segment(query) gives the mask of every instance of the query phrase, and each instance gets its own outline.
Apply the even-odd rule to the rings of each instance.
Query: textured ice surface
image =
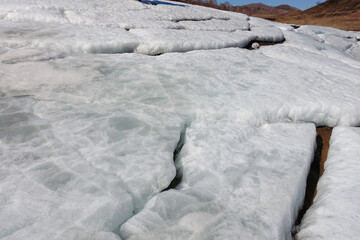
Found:
[[[356,125],[360,123],[360,101],[358,80],[360,69],[341,62],[344,58],[355,65],[357,62],[343,53],[341,59],[332,59],[320,53],[309,52],[298,48],[291,38],[285,44],[269,47],[263,47],[256,51],[235,48],[207,51],[195,51],[184,54],[180,53],[167,54],[157,57],[128,54],[119,56],[113,55],[89,55],[59,58],[50,60],[52,56],[47,52],[21,49],[8,51],[0,56],[3,62],[0,66],[1,75],[0,86],[6,96],[30,95],[40,99],[55,100],[69,102],[79,102],[114,103],[126,108],[131,106],[151,108],[161,112],[171,112],[185,116],[191,119],[240,121],[255,125],[274,122],[305,121],[323,125],[334,126],[339,124],[348,125]],[[304,38],[309,42],[312,38]]]
[[[286,31],[293,31],[293,27],[291,25],[287,24],[280,23],[276,22],[274,22],[260,18],[252,17],[251,18],[250,16],[249,21],[250,28],[257,27],[274,27],[279,28]]]
[[[313,151],[315,144],[315,129],[313,124],[273,124],[255,127],[237,123],[220,123],[196,122],[191,125],[186,134],[186,142],[181,152],[179,166],[183,175],[181,184],[174,190],[170,190],[162,193],[150,200],[142,211],[123,225],[121,229],[121,236],[132,239],[253,239],[291,239],[291,228],[298,210],[301,206],[305,190],[306,178],[312,159]]]
[[[1,185],[0,236],[9,239],[86,239],[94,232],[111,232],[140,209],[148,199],[166,187],[175,175],[175,170],[172,163],[172,153],[178,138],[181,124],[178,118],[142,109],[123,109],[116,104],[69,104],[57,102],[39,102],[27,97],[20,97],[15,99],[1,98],[0,130],[1,152]]]
[[[318,125],[358,125],[360,121],[360,71],[358,34],[311,26],[303,27],[296,31],[289,25],[249,17],[245,15],[196,6],[147,5],[134,0],[79,1],[23,0],[2,0],[0,4],[0,238],[10,239],[118,239],[117,233],[122,224],[142,209],[145,203],[169,185],[175,174],[173,152],[178,142],[181,130],[186,122],[194,122],[189,133],[213,128],[211,123],[216,122],[216,131],[224,132],[224,142],[230,141],[221,126],[233,126],[240,131],[248,131],[260,137],[267,132],[261,126],[267,123],[290,122],[312,122]],[[282,41],[285,36],[286,40],[282,45],[263,47],[255,51],[240,49],[253,40],[264,41]],[[301,199],[297,199],[289,208],[291,212],[278,211],[291,223]],[[236,212],[223,212],[220,219],[231,219]],[[186,174],[202,170],[194,158],[193,169]],[[207,206],[206,196],[198,196],[199,205]],[[221,145],[220,138],[213,138],[210,144]],[[229,157],[238,154],[235,149],[227,149]],[[307,142],[294,145],[291,149],[300,149]],[[287,229],[284,236],[288,234],[288,228],[280,224],[277,229]],[[224,189],[215,189],[215,193],[229,188],[225,183]],[[219,207],[228,204],[218,199]],[[229,236],[237,236],[237,232],[228,232]],[[297,125],[288,125],[297,132]],[[302,189],[292,189],[299,195]],[[252,195],[251,189],[242,189]],[[187,153],[195,154],[200,148]],[[294,200],[298,195],[288,196]],[[190,219],[201,216],[194,214]],[[261,202],[267,198],[256,199]]]
[[[43,49],[50,51],[90,53],[116,53],[133,52],[135,48],[140,44],[136,37],[125,30],[121,28],[110,28],[85,26],[70,24],[39,23],[29,22],[23,23],[3,21],[0,20],[0,46],[15,48],[27,47]]]
[[[248,30],[249,26],[247,15],[226,12],[197,6],[186,5],[182,6],[162,5],[146,5],[134,0],[110,1],[99,5],[94,1],[78,1],[73,4],[69,1],[64,1],[57,3],[44,0],[39,0],[31,2],[21,0],[17,0],[10,3],[0,3],[3,8],[0,12],[0,24],[1,30],[0,45],[14,47],[24,46],[48,48],[73,52],[114,53],[133,52],[139,43],[136,37],[124,30],[144,28],[152,30],[146,32],[152,36],[143,39],[142,44],[148,46],[152,49],[157,48],[163,51],[145,50],[143,46],[138,52],[148,54],[156,54],[171,51],[177,51],[182,52],[199,49],[221,48],[234,46],[241,47],[246,46],[251,39],[248,33],[244,32],[245,37],[237,34],[223,34],[226,36],[218,36],[218,31],[225,31]],[[153,29],[190,29],[195,31],[177,31],[178,38],[173,42],[175,34],[170,31],[156,31]],[[216,31],[210,34],[206,31]],[[17,22],[12,24],[8,22]]]
[[[8,239],[89,239],[89,235],[100,234],[97,239],[102,239],[101,232],[108,235],[140,209],[147,200],[168,186],[175,175],[175,170],[172,158],[174,149],[178,141],[183,121],[172,111],[172,104],[166,93],[162,91],[159,82],[139,77],[135,69],[139,67],[138,56],[113,67],[114,59],[82,57],[78,59],[70,57],[63,59],[52,60],[47,52],[31,49],[9,50],[2,54],[2,88],[7,95],[1,98],[0,130],[1,142],[1,187],[6,190],[1,192],[1,220],[7,223],[1,226],[1,237]],[[132,81],[127,78],[121,79],[120,75],[127,75]]]
[[[249,30],[249,23],[243,19],[232,19],[228,18],[230,19],[214,19],[199,21],[188,21],[190,20],[182,21],[178,21],[179,25],[186,29],[192,30],[207,31],[221,31],[232,32],[238,30]]]
[[[282,31],[278,28],[269,26],[270,27],[252,27],[250,32],[256,36],[255,40],[259,41],[272,42],[280,42],[284,40],[284,35]]]
[[[358,40],[358,36],[360,36],[360,32],[350,32],[332,28],[313,26],[301,26],[297,31],[298,33],[302,33],[312,37],[316,41],[326,44],[321,47],[316,46],[318,50],[324,52],[328,57],[342,59],[340,55],[344,53],[357,60],[357,66],[359,66],[360,56],[360,45]],[[349,61],[347,58],[342,61]]]
[[[129,30],[129,31],[141,40],[141,45],[137,47],[136,52],[149,55],[155,55],[170,52],[185,52],[193,50],[226,48],[233,47],[245,47],[251,40],[255,40],[258,36],[251,32],[243,31],[238,31],[231,33],[226,32],[204,31],[182,30],[144,29]]]
[[[359,204],[360,194],[359,180],[360,162],[360,152],[359,148],[360,138],[360,129],[348,127],[337,127],[333,129],[330,143],[330,147],[327,161],[325,163],[325,171],[323,175],[320,179],[317,188],[317,194],[314,200],[314,203],[306,213],[302,222],[299,233],[296,235],[296,239],[322,239],[326,240],[345,239],[358,239],[360,231],[359,223],[360,219],[360,208]]]

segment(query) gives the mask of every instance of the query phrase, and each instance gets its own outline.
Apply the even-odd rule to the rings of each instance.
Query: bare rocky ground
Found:
[[[290,16],[288,15],[278,18],[273,19],[278,22],[294,24],[301,25],[316,25],[336,28],[348,31],[360,31],[360,11],[357,12],[347,12],[327,14],[309,14],[309,15],[301,13],[297,15]]]
[[[258,3],[241,6],[232,6],[228,4],[223,4],[217,5],[211,1],[177,0],[182,2],[210,7],[230,11],[243,13],[250,16],[262,18],[273,21],[290,24],[303,25],[314,25],[337,28],[348,31],[360,31],[360,1],[356,0],[329,0],[309,9],[302,11],[288,5],[282,5],[275,7],[268,6],[264,4]]]

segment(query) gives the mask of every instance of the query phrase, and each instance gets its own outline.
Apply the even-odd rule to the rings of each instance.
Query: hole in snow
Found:
[[[309,173],[307,179],[306,189],[304,201],[302,209],[299,211],[297,219],[295,223],[296,226],[300,225],[303,217],[307,210],[309,209],[313,202],[313,200],[316,195],[316,190],[318,181],[324,171],[324,164],[327,158],[328,151],[329,147],[329,143],[332,131],[332,128],[328,127],[318,127],[316,130],[318,135],[316,140],[317,146],[316,150],[314,154],[314,159],[311,165]],[[295,231],[294,235],[297,233]]]
[[[285,38],[281,41],[277,42],[272,42],[260,41],[254,40],[250,41],[246,47],[245,48],[250,50],[254,50],[260,48],[262,46],[269,46],[273,45],[280,44],[284,43],[286,39]]]

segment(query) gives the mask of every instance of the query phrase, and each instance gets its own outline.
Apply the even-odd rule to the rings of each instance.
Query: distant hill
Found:
[[[282,5],[273,7],[260,3],[251,4],[240,6],[233,6],[228,3],[217,4],[216,0],[175,0],[182,2],[210,7],[230,11],[238,12],[246,14],[250,16],[264,18],[273,21],[301,25],[315,25],[326,26],[351,31],[360,31],[360,0],[329,0],[309,9],[302,11],[294,7],[287,5]]]
[[[331,14],[338,13],[343,15],[347,15],[348,13],[352,13],[360,10],[360,1],[358,0],[329,0],[327,1],[322,3],[316,6],[311,8],[304,11],[305,14],[318,14],[316,15],[323,14]]]
[[[302,12],[290,12],[284,15],[276,17],[275,21],[287,23],[292,23],[300,25],[317,25],[333,27],[341,29],[346,30],[360,31],[360,0],[329,0],[316,6],[306,10]]]
[[[282,4],[284,5],[280,5],[274,8],[290,12],[291,11],[302,11],[299,9],[288,5]]]
[[[270,20],[274,20],[278,17],[292,12],[300,12],[302,11],[292,6],[286,5],[281,5],[274,7],[269,6],[261,3],[257,3],[240,6],[233,6],[227,2],[218,5],[216,0],[174,0],[176,1],[191,4],[199,5],[218,9],[223,10],[243,13],[251,16],[265,18]]]
[[[270,20],[274,20],[278,17],[289,13],[293,13],[293,14],[301,12],[302,11],[294,7],[287,5],[282,5],[275,7],[270,6],[260,3],[253,3],[255,4],[250,4],[242,6],[235,6],[233,7],[236,12],[240,12],[246,14],[250,16],[265,18]]]

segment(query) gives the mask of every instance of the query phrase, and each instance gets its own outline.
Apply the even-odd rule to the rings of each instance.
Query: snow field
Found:
[[[1,179],[0,237],[7,239],[88,239],[89,235],[103,234],[117,238],[112,232],[135,213],[141,209],[147,200],[166,187],[175,175],[175,169],[172,162],[173,145],[176,145],[181,123],[179,117],[167,115],[162,121],[158,117],[151,119],[149,112],[136,110],[123,110],[111,105],[98,107],[90,104],[73,105],[56,102],[39,102],[26,97],[22,97],[15,99],[1,99],[0,134],[1,147],[0,156],[2,160],[0,165]],[[153,117],[160,115],[154,112]]]
[[[9,22],[0,20],[1,31],[0,46],[14,48],[28,47],[63,52],[67,54],[76,53],[120,53],[135,52],[150,55],[154,55],[169,52],[185,52],[194,50],[209,49],[215,49],[233,47],[245,47],[252,40],[260,38],[264,41],[279,41],[283,40],[283,35],[279,28],[275,39],[272,34],[265,34],[265,39],[262,33],[254,33],[246,31],[226,32],[195,30],[180,30],[156,28],[146,29],[136,29],[128,31],[122,28],[114,28],[85,26],[69,24],[37,23],[32,22],[28,23]]]
[[[250,51],[242,49],[226,49],[207,51],[195,51],[184,54],[174,53],[156,57],[128,54],[123,55],[119,58],[115,55],[89,55],[57,58],[56,51],[54,54],[41,50],[25,49],[10,50],[0,56],[3,63],[0,67],[2,74],[0,84],[3,94],[10,96],[32,95],[39,100],[53,100],[72,103],[111,103],[120,105],[124,108],[132,107],[157,109],[156,111],[178,114],[186,120],[219,120],[243,122],[259,126],[266,123],[302,121],[330,126],[343,125],[356,125],[360,123],[359,88],[357,81],[360,70],[341,61],[292,47],[291,42],[276,46],[263,48],[256,51]],[[326,73],[318,71],[322,68]],[[343,54],[343,60],[347,55]]]
[[[246,32],[236,34],[226,33],[235,31],[248,30],[248,19],[247,15],[224,12],[197,6],[184,5],[184,7],[176,6],[176,12],[173,5],[145,5],[137,1],[110,1],[103,5],[99,5],[94,2],[80,1],[73,5],[66,2],[53,4],[47,1],[35,1],[31,3],[24,1],[16,1],[4,6],[2,21],[0,20],[1,31],[0,46],[16,48],[23,47],[42,48],[61,51],[68,53],[119,53],[134,52],[153,55],[168,52],[183,52],[200,49],[213,49],[229,47],[245,47],[255,36]],[[124,30],[137,29],[131,34]],[[223,36],[218,32],[220,27],[224,32]],[[138,35],[147,37],[138,39]],[[178,30],[173,33],[170,29]]]
[[[1,31],[2,39],[1,37],[0,44],[4,47],[17,48],[26,47],[55,51],[64,52],[69,54],[74,53],[121,53],[132,52],[139,45],[139,41],[132,35],[122,28],[115,28],[93,27],[69,24],[37,23],[31,22],[27,23],[23,23],[0,21]]]
[[[275,23],[239,14],[194,6],[146,5],[134,0],[79,1],[24,0],[0,1],[0,239],[87,239],[134,239],[237,239],[241,236],[251,239],[287,239],[302,199],[307,170],[314,146],[314,125],[340,126],[345,125],[355,126],[360,124],[360,74],[358,33],[307,26],[294,30],[290,25]],[[186,144],[180,155],[183,180],[178,189],[158,194],[168,186],[175,175],[173,153],[185,122],[193,122],[188,131]],[[252,41],[281,41],[285,39],[285,43],[250,51],[240,48]]]

